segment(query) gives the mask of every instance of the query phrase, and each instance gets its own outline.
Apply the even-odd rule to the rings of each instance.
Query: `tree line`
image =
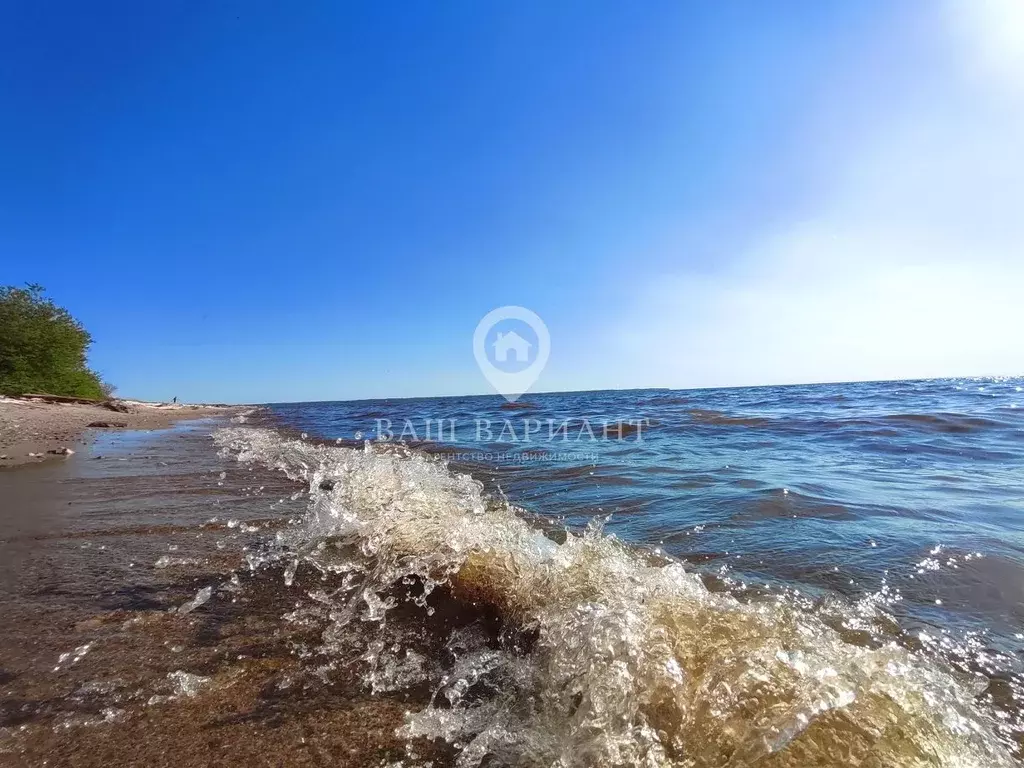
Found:
[[[102,399],[111,395],[113,388],[103,382],[98,374],[87,366],[87,353],[93,339],[84,326],[65,309],[45,296],[45,290],[41,285],[30,284],[24,287],[0,286],[0,393],[7,395],[40,393],[63,396]]]

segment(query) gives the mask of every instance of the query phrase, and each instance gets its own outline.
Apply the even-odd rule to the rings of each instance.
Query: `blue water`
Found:
[[[885,608],[906,634],[930,626],[982,638],[985,644],[1012,655],[1020,654],[1024,599],[1024,378],[982,378],[682,391],[648,390],[528,394],[514,408],[497,396],[277,404],[271,409],[284,424],[319,438],[347,442],[378,438],[378,419],[389,419],[394,440],[408,418],[417,436],[405,442],[452,457],[455,468],[470,472],[529,513],[574,529],[606,517],[605,530],[639,547],[676,558],[732,589],[786,590],[820,602],[837,596],[852,601],[884,595]],[[622,439],[602,439],[604,422],[646,420],[639,436],[626,430]],[[549,418],[556,427],[568,418],[571,427],[549,442]],[[491,439],[477,430],[480,419],[490,420]],[[579,430],[586,418],[596,438]],[[428,442],[423,419],[433,419]],[[437,419],[446,420],[439,442]]]

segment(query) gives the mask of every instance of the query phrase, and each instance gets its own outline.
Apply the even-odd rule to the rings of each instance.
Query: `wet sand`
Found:
[[[394,734],[410,705],[422,706],[426,690],[372,694],[361,684],[359,658],[328,658],[318,651],[329,617],[310,606],[309,593],[332,588],[331,581],[307,570],[286,587],[280,569],[247,570],[245,558],[304,508],[304,501],[291,502],[296,486],[278,474],[259,476],[216,454],[209,435],[223,419],[182,422],[169,431],[104,433],[68,459],[0,472],[0,613],[5,619],[0,640],[0,766],[270,766],[293,765],[382,766],[408,756]],[[424,743],[418,754],[443,766],[446,756],[438,747]],[[206,593],[210,598],[187,612],[180,610]],[[378,624],[363,624],[357,633],[377,633]],[[352,649],[365,648],[366,638],[352,637]],[[281,621],[289,612],[301,612],[301,621]]]
[[[0,397],[0,468],[64,457],[67,449],[78,451],[94,433],[89,426],[93,424],[104,424],[109,426],[94,429],[116,429],[149,430],[166,428],[180,420],[210,417],[247,410],[239,407],[187,404],[148,403],[139,401],[118,401],[126,411],[116,411],[103,406],[72,403],[51,403],[28,399]]]

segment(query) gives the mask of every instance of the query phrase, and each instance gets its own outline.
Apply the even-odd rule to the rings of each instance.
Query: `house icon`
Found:
[[[504,333],[498,331],[496,340],[493,344],[495,357],[496,362],[507,362],[510,349],[513,353],[515,362],[519,363],[523,363],[528,361],[530,347],[531,343],[519,336],[515,331]]]

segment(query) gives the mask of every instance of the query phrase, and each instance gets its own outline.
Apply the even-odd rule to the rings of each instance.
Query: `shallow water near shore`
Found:
[[[689,392],[650,391],[527,396],[514,411],[496,397],[274,405],[269,423],[194,422],[160,434],[109,437],[67,463],[0,477],[11,514],[3,520],[4,608],[14,630],[3,642],[1,759],[16,764],[159,764],[520,765],[781,766],[785,765],[1013,765],[1020,735],[1024,464],[1021,381],[984,379]],[[475,419],[523,418],[650,419],[642,440],[600,441],[540,459],[448,462],[444,455],[513,453],[523,445],[476,441]],[[407,447],[368,442],[377,419],[456,418],[455,443]]]

